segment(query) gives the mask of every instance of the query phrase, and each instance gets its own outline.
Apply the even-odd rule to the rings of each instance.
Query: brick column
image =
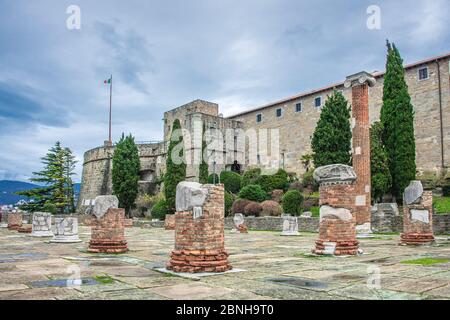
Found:
[[[404,198],[404,204],[403,208],[404,212],[403,219],[403,232],[401,235],[401,244],[410,245],[432,244],[435,240],[433,230],[433,200],[432,191],[424,191],[420,181],[411,181],[410,185],[405,189]]]
[[[337,164],[317,168],[314,172],[314,178],[320,185],[320,214],[319,237],[312,252],[318,254],[343,255],[357,255],[359,243],[356,239],[355,191],[355,186],[354,182],[356,178],[353,168],[349,166]]]
[[[190,273],[207,272],[223,272],[232,269],[228,261],[228,254],[225,249],[224,244],[224,189],[223,185],[202,185],[195,182],[182,182],[177,187],[177,211],[175,215],[175,250],[172,251],[170,260],[167,264],[167,269],[177,272],[186,272]],[[184,194],[185,198],[181,199]]]
[[[352,154],[353,158],[352,163],[357,177],[355,185],[356,199],[355,203],[357,231],[363,233],[370,233],[371,211],[371,179],[370,156],[370,140],[369,101],[369,86],[375,85],[376,81],[371,74],[365,72],[361,72],[346,78],[345,87],[352,87],[352,124],[353,128],[352,135]]]

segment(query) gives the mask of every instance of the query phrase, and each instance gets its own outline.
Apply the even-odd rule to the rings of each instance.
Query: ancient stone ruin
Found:
[[[228,254],[225,250],[224,243],[224,189],[223,185],[204,185],[194,182],[182,182],[177,185],[176,198],[175,231],[175,248],[172,252],[170,261],[167,264],[167,269],[177,272],[197,273],[202,272],[224,272],[232,268],[228,261]]]
[[[8,229],[11,230],[17,230],[22,227],[22,222],[23,224],[22,218],[22,214],[20,213],[9,213],[8,216]]]
[[[407,245],[420,245],[433,243],[435,240],[433,232],[433,200],[432,191],[424,191],[421,181],[411,181],[409,186],[405,189],[403,199],[403,232],[401,235],[401,243]]]
[[[376,79],[370,74],[366,72],[362,72],[348,76],[344,84],[346,88],[352,87],[352,99],[351,103],[352,109],[352,164],[356,174],[357,178],[354,186],[356,194],[355,212],[356,216],[357,232],[363,234],[367,234],[371,232],[371,179],[370,156],[370,136],[369,105],[369,87],[373,87],[376,83]]]
[[[52,226],[52,217],[51,213],[41,212],[36,212],[33,214],[32,223],[32,234],[30,234],[34,237],[53,237]]]
[[[92,222],[91,237],[89,244],[88,251],[96,253],[122,253],[128,251],[127,242],[125,239],[125,210],[118,208],[118,200],[116,196],[96,196],[93,212],[95,218]]]
[[[312,252],[318,254],[343,255],[356,255],[358,252],[358,247],[359,243],[356,239],[356,224],[355,203],[356,199],[355,192],[355,185],[356,175],[352,167],[340,164],[318,167],[314,172],[314,178],[320,185],[320,213],[319,238],[316,242],[316,245]]]
[[[32,226],[27,224],[28,225],[23,225],[16,230],[20,233],[32,233]]]
[[[283,229],[281,235],[284,236],[297,236],[299,235],[298,228],[298,218],[294,216],[284,215],[282,216],[283,220]]]
[[[53,230],[54,237],[49,242],[56,243],[71,243],[82,242],[79,238],[78,231],[78,218],[70,216],[59,216],[54,218],[54,223]]]
[[[245,222],[244,215],[241,213],[236,213],[233,218],[233,222],[235,227],[232,231],[232,232],[247,233],[248,233],[248,229],[246,224]]]
[[[167,214],[166,216],[165,214],[165,219],[164,224],[165,230],[175,230],[175,215],[171,214]]]

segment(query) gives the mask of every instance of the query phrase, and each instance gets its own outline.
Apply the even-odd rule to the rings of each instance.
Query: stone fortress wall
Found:
[[[274,160],[269,154],[267,158],[270,165],[276,163],[286,170],[301,176],[305,170],[301,162],[301,156],[311,152],[311,139],[323,105],[328,95],[332,94],[333,90],[340,90],[351,103],[351,88],[344,88],[344,81],[326,87],[301,94],[225,118],[219,112],[218,104],[202,100],[196,100],[164,113],[164,142],[138,144],[141,163],[140,193],[155,191],[155,181],[161,177],[165,170],[165,155],[175,119],[179,119],[182,128],[188,130],[193,137],[194,122],[200,119],[205,125],[206,129],[218,129],[225,133],[230,128],[235,140],[240,130],[257,129],[278,129],[280,140],[279,153]],[[416,159],[419,178],[426,179],[435,177],[450,165],[450,53],[443,56],[432,58],[409,65],[405,67],[405,76],[415,111]],[[96,196],[112,194],[111,174],[113,147],[104,146],[87,151],[84,156],[82,182],[77,211],[84,212],[88,205]],[[224,162],[209,166],[209,173],[230,170],[234,160],[241,164],[241,170],[248,166],[248,155],[249,143],[236,143],[224,144],[223,151],[210,146],[208,152],[228,154]],[[378,121],[382,104],[384,73],[377,72],[373,74],[377,81],[374,87],[369,88],[369,117],[371,122]],[[198,166],[187,165],[187,180],[196,181],[198,174]],[[427,68],[428,78],[420,80],[418,71],[423,68]],[[321,96],[321,107],[315,107],[315,100]],[[258,123],[255,118],[260,113],[263,120]],[[281,107],[281,116],[277,117],[275,111]],[[194,148],[188,147],[187,152],[194,153]],[[297,111],[295,106],[300,103],[302,109]],[[261,162],[255,166],[264,167]]]
[[[450,54],[422,61],[405,67],[405,76],[415,111],[416,162],[418,171],[425,177],[435,176],[443,168],[450,166]],[[268,129],[278,129],[280,138],[280,161],[286,170],[301,175],[305,170],[300,160],[302,155],[311,153],[311,141],[313,133],[320,115],[321,107],[315,107],[315,99],[321,96],[323,106],[328,95],[332,94],[333,90],[342,91],[346,99],[351,103],[351,88],[344,88],[344,83],[340,82],[326,87],[301,94],[267,105],[229,117],[231,119],[243,122],[245,128]],[[384,73],[377,72],[373,74],[377,80],[376,86],[369,88],[369,115],[371,123],[379,119],[382,102]],[[428,68],[428,79],[420,80],[418,75],[421,68]],[[256,118],[258,114],[262,114],[262,121],[257,123]],[[280,107],[282,111],[280,117],[276,117],[276,111]],[[441,146],[441,118],[442,120],[443,144]],[[295,106],[301,102],[301,111],[297,111]]]

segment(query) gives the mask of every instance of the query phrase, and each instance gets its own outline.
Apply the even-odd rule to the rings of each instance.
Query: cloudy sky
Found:
[[[116,141],[122,132],[133,134],[138,141],[162,139],[162,119],[164,111],[198,98],[217,102],[225,116],[288,96],[340,81],[353,72],[384,70],[386,37],[396,43],[406,63],[450,52],[450,31],[448,27],[450,4],[448,0],[359,1],[351,0],[330,1],[270,0],[182,0],[178,1],[48,0],[0,0],[0,179],[26,180],[41,167],[39,159],[57,139],[74,151],[79,161],[77,181],[81,179],[81,164],[84,151],[102,144],[107,137],[109,90],[102,82],[112,73],[114,78],[113,109],[113,137]],[[71,5],[78,5],[81,10],[81,30],[70,30],[66,27],[67,9]],[[367,8],[373,3],[381,8],[381,30],[367,29]]]

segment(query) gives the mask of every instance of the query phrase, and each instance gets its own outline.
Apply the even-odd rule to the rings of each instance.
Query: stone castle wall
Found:
[[[279,129],[281,162],[286,170],[301,175],[305,171],[300,159],[302,155],[311,153],[311,139],[322,108],[314,107],[315,97],[322,97],[322,107],[328,95],[331,95],[334,89],[342,91],[346,99],[351,103],[351,88],[344,88],[343,83],[337,83],[336,85],[313,91],[250,111],[229,117],[231,119],[244,122],[244,128],[267,129]],[[415,111],[416,162],[418,170],[424,175],[435,174],[441,170],[441,147],[438,69],[434,61],[407,68],[405,76]],[[450,78],[449,74],[450,64],[450,58],[440,60],[440,70],[444,142],[444,151],[445,165],[450,166],[450,150],[450,138]],[[377,74],[377,84],[369,89],[369,116],[372,123],[379,119],[382,104],[383,86],[383,74]],[[428,67],[429,78],[425,80],[418,80],[418,70],[423,67]],[[302,103],[302,108],[301,112],[296,112],[296,103]],[[262,122],[256,123],[256,114],[262,114]],[[282,117],[276,117],[277,108],[282,108]]]
[[[84,213],[98,195],[108,195],[112,194],[112,178],[111,174],[112,166],[112,158],[114,151],[114,147],[105,146],[92,149],[85,152],[84,157],[81,188],[77,208],[77,212]],[[165,148],[163,143],[137,143],[141,166],[139,188],[141,193],[151,193],[156,189],[155,181],[160,178],[165,169]]]

